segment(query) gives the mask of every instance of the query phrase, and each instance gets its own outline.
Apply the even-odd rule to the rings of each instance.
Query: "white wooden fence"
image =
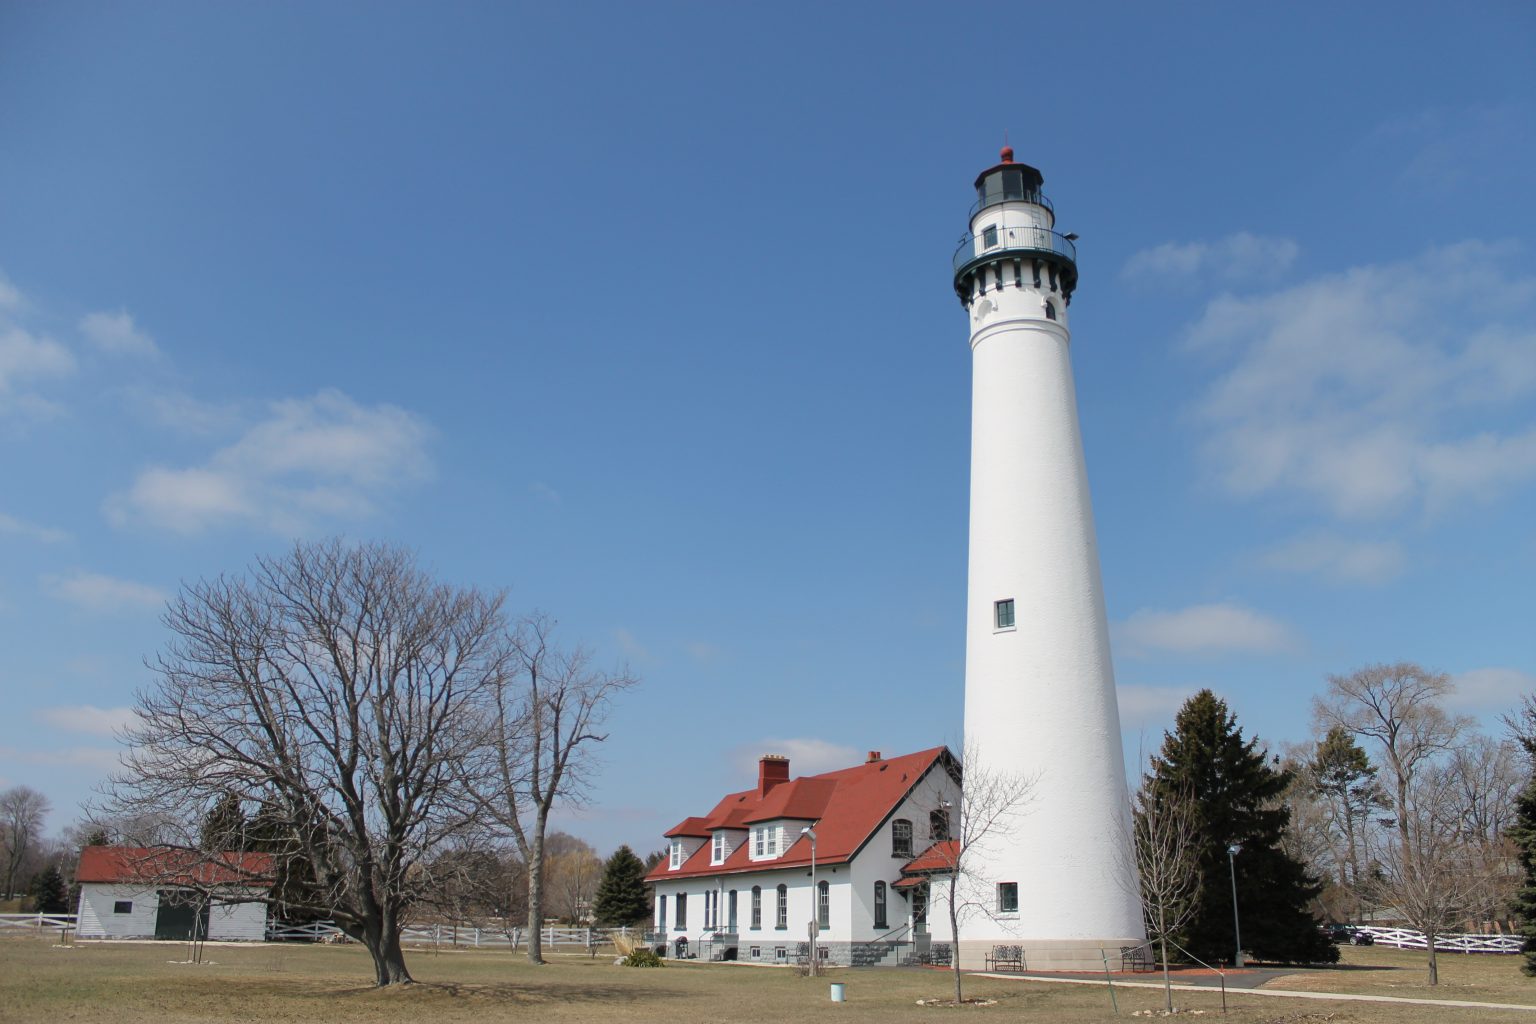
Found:
[[[1521,952],[1524,940],[1520,937],[1506,934],[1472,934],[1457,933],[1436,936],[1435,949],[1442,952],[1488,953],[1495,954],[1515,954]],[[1426,933],[1410,929],[1369,926],[1354,926],[1353,930],[1371,935],[1376,944],[1405,949],[1428,949]]]
[[[402,941],[409,944],[445,945],[474,948],[497,947],[517,948],[527,942],[527,929],[520,927],[491,927],[445,924],[419,924],[405,927],[402,931]],[[542,943],[549,947],[574,946],[586,949],[609,942],[612,934],[630,935],[630,928],[612,929],[544,927],[541,932]],[[276,921],[269,923],[266,936],[269,941],[350,941],[332,922],[324,921],[301,925],[291,925]]]
[[[55,914],[33,913],[31,914],[0,914],[0,931],[23,930],[35,932],[73,930],[76,924],[76,914]]]

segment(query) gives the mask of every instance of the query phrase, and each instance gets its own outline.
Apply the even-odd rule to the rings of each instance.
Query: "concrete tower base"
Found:
[[[1125,947],[1132,947],[1145,943],[1143,936],[1115,938],[1065,940],[1021,939],[1001,942],[962,939],[959,945],[960,966],[963,970],[986,971],[991,969],[988,964],[995,946],[1002,945],[1020,947],[1024,971],[1036,972],[1102,973],[1106,970],[1119,971],[1126,969],[1122,952]]]

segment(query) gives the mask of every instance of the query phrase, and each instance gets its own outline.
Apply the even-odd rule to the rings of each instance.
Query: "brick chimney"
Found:
[[[868,751],[867,762],[865,763],[874,763],[879,762],[882,758],[881,752],[876,750]]]
[[[789,758],[779,755],[765,755],[760,759],[759,768],[759,796],[764,797],[776,786],[789,780]]]

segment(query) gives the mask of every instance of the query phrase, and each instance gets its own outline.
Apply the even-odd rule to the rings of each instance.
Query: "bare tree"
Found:
[[[1139,894],[1149,937],[1159,943],[1167,1011],[1173,1012],[1169,947],[1170,941],[1190,920],[1198,904],[1202,880],[1199,845],[1190,841],[1198,826],[1198,810],[1188,793],[1156,785],[1154,777],[1148,774],[1133,799],[1132,815],[1133,843],[1128,845],[1134,852],[1134,876],[1139,879]],[[1129,878],[1133,872],[1122,872]]]
[[[43,794],[29,787],[23,785],[9,788],[0,793],[0,840],[3,840],[5,853],[5,893],[8,898],[15,895],[15,884],[29,856],[39,844],[44,820],[50,809],[50,803]]]
[[[1037,778],[990,771],[981,768],[972,748],[967,748],[963,763],[943,758],[932,769],[925,802],[930,805],[930,838],[935,840],[923,855],[940,885],[950,926],[954,952],[951,959],[955,1004],[963,1002],[960,944],[962,924],[978,915],[992,916],[999,912],[999,893],[976,866],[984,859],[984,852],[1009,839],[1019,818],[1036,796]],[[958,805],[947,798],[958,787]],[[936,824],[943,838],[933,834]]]
[[[1466,720],[1447,715],[1441,703],[1452,687],[1448,675],[1430,672],[1413,663],[1373,664],[1346,676],[1329,676],[1327,697],[1314,699],[1314,714],[1323,726],[1339,726],[1352,735],[1368,737],[1377,743],[1387,775],[1387,786],[1393,805],[1400,852],[1411,857],[1413,823],[1422,817],[1411,805],[1416,773],[1450,748],[1466,726]]]
[[[541,929],[545,910],[545,845],[550,813],[558,800],[578,802],[584,798],[593,768],[593,747],[607,738],[601,730],[615,696],[637,683],[626,669],[607,673],[593,668],[586,649],[562,650],[553,643],[554,621],[537,613],[521,621],[510,642],[514,655],[509,669],[494,692],[485,725],[485,741],[465,775],[466,791],[473,811],[491,827],[510,832],[527,868],[528,959],[543,965]]]
[[[108,788],[111,807],[119,816],[185,823],[181,847],[194,851],[203,814],[226,793],[259,807],[266,849],[284,860],[303,860],[309,877],[284,896],[332,918],[370,951],[378,986],[410,982],[399,938],[406,914],[430,879],[421,866],[463,833],[467,823],[447,796],[477,735],[481,709],[506,673],[509,657],[501,597],[434,582],[406,551],[381,545],[349,546],[336,540],[296,546],[284,556],[257,560],[247,575],[186,585],[163,617],[173,639],[149,664],[156,682],[139,695],[124,769]]]
[[[1335,724],[1318,740],[1306,758],[1295,764],[1297,796],[1309,793],[1321,813],[1330,848],[1331,871],[1319,873],[1320,877],[1332,877],[1349,900],[1348,917],[1358,922],[1363,919],[1363,903],[1371,874],[1370,867],[1384,816],[1391,806],[1377,779],[1378,770],[1355,741],[1353,734]]]
[[[1406,831],[1407,844],[1388,846],[1383,852],[1377,886],[1380,899],[1394,907],[1410,926],[1425,933],[1429,985],[1438,985],[1437,939],[1455,929],[1471,913],[1487,903],[1490,878],[1477,862],[1478,851],[1459,834],[1454,792],[1445,773],[1422,772],[1416,779],[1409,804],[1415,817]]]

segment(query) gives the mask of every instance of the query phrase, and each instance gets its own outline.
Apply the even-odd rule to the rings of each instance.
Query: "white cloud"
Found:
[[[114,737],[135,721],[133,709],[127,707],[101,708],[89,704],[81,705],[46,707],[38,710],[37,715],[43,722],[64,730],[100,736]]]
[[[167,599],[165,593],[151,586],[94,573],[77,571],[67,576],[50,576],[44,578],[44,586],[53,596],[86,610],[109,613],[162,607]]]
[[[1118,684],[1117,689],[1117,699],[1122,725],[1137,726],[1144,724],[1171,721],[1184,702],[1198,690],[1198,686],[1159,686],[1136,684]]]
[[[1290,629],[1278,620],[1231,603],[1218,603],[1194,606],[1176,611],[1142,610],[1133,613],[1116,631],[1131,655],[1145,655],[1155,652],[1182,654],[1255,653],[1276,653],[1294,649],[1299,645]]]
[[[731,761],[741,779],[756,782],[759,759],[766,754],[782,755],[789,759],[791,776],[796,777],[821,773],[854,766],[864,761],[865,753],[850,747],[815,738],[764,738],[751,745],[738,747],[732,752]]]
[[[1531,316],[1536,277],[1513,277],[1503,270],[1506,249],[1470,242],[1435,250],[1400,264],[1361,267],[1246,299],[1225,295],[1213,300],[1187,334],[1189,349],[1226,364],[1195,409],[1210,432],[1203,451],[1221,484],[1235,495],[1251,497],[1274,492],[1300,494],[1347,520],[1373,518],[1422,507],[1434,513],[1467,500],[1487,501],[1536,479],[1536,426],[1526,399],[1536,390],[1536,320]]]
[[[49,338],[35,336],[20,328],[0,326],[0,402],[20,384],[42,378],[66,376],[74,372],[76,365],[74,357],[65,347]]]
[[[159,350],[152,338],[135,326],[132,316],[124,310],[113,313],[95,312],[86,315],[80,322],[80,330],[95,347],[109,355],[152,356],[159,354]]]
[[[8,534],[45,543],[57,543],[68,539],[69,535],[63,531],[26,522],[15,518],[4,513],[0,513],[0,534]]]
[[[241,411],[236,404],[210,402],[198,399],[179,391],[153,391],[141,388],[128,388],[123,392],[126,404],[132,411],[156,425],[170,429],[181,435],[203,436],[230,430],[239,426]]]
[[[431,464],[425,449],[432,429],[416,415],[391,405],[362,406],[338,390],[327,390],[310,397],[273,402],[268,418],[252,427],[234,443],[214,453],[205,464],[178,469],[160,466],[144,470],[127,490],[108,499],[105,512],[118,525],[145,524],[188,534],[229,523],[244,523],[283,533],[306,533],[317,519],[358,519],[375,513],[377,501],[402,485],[418,483],[431,475]]]
[[[122,768],[119,749],[82,746],[49,748],[44,750],[26,750],[4,745],[0,750],[0,761],[41,767],[82,768],[104,773]]]
[[[614,630],[614,637],[625,657],[638,662],[647,662],[653,659],[649,649],[642,644],[631,630],[621,627]]]
[[[1213,242],[1166,243],[1131,255],[1121,272],[1122,279],[1131,282],[1157,283],[1175,281],[1214,280],[1229,283],[1272,280],[1290,268],[1299,252],[1299,246],[1290,239],[1262,237],[1246,232],[1240,232]]]
[[[1406,564],[1406,556],[1401,545],[1393,541],[1351,541],[1328,535],[1317,535],[1294,539],[1264,553],[1259,563],[1268,568],[1286,572],[1316,574],[1336,583],[1378,585],[1390,581],[1402,573]]]
[[[1525,695],[1536,695],[1536,675],[1513,668],[1501,667],[1488,667],[1463,672],[1453,678],[1454,689],[1447,702],[1452,706],[1464,710],[1482,710],[1486,711],[1515,710]]]
[[[3,272],[0,272],[0,309],[15,309],[23,303],[22,295]]]

